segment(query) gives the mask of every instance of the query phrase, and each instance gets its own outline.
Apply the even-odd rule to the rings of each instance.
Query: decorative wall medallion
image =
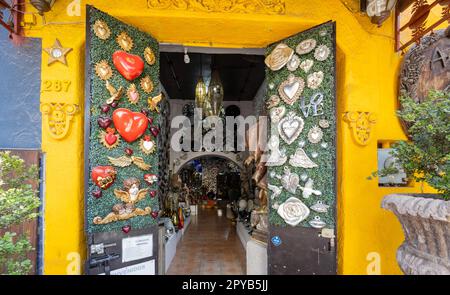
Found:
[[[93,29],[96,36],[100,39],[105,40],[109,38],[111,34],[111,32],[107,24],[102,20],[96,20],[93,26]]]
[[[280,98],[276,95],[272,95],[266,102],[266,107],[267,109],[271,109],[273,107],[277,106],[280,102]]]
[[[309,216],[310,212],[309,208],[300,200],[294,197],[291,197],[283,203],[279,205],[277,212],[284,220],[288,224],[292,226],[296,226],[297,225],[304,220]]]
[[[125,156],[122,156],[117,158],[109,157],[108,155],[108,159],[112,165],[119,167],[127,167],[131,165],[132,164],[134,164],[139,168],[143,170],[149,170],[151,167],[151,165],[146,163],[145,162],[141,157],[130,156],[132,157]]]
[[[144,177],[145,182],[150,185],[152,185],[158,181],[158,176],[154,174],[145,174]]]
[[[309,103],[307,105],[306,100],[307,99],[302,99],[300,104],[300,108],[305,118],[308,118],[311,113],[313,117],[323,115],[323,101],[324,97],[322,93],[315,93],[310,99]]]
[[[156,59],[155,55],[153,51],[150,47],[146,47],[144,51],[144,57],[146,61],[149,65],[153,65],[155,63]]]
[[[140,189],[140,182],[137,178],[131,177],[132,178],[128,178],[123,181],[123,190],[119,189],[114,189],[114,193],[116,197],[122,201],[122,202],[130,204],[134,204],[145,198],[149,190],[148,188]]]
[[[314,54],[314,58],[319,61],[325,61],[328,57],[331,51],[330,50],[326,45],[321,45],[317,47]]]
[[[323,80],[324,76],[323,72],[321,71],[317,71],[319,72],[315,72],[307,76],[307,86],[311,89],[317,89],[321,84]]]
[[[324,221],[323,222],[319,216],[315,216],[312,220],[309,221],[309,224],[314,228],[322,228],[326,226],[326,223]]]
[[[284,15],[286,12],[284,0],[263,0],[265,1],[257,0],[231,0],[226,2],[218,1],[190,0],[147,0],[147,6],[152,9],[168,9],[181,10],[205,12],[231,13],[256,14],[271,14]]]
[[[131,104],[136,104],[139,100],[140,96],[135,84],[131,84],[128,88],[127,91],[127,95],[128,99]]]
[[[308,139],[311,143],[315,144],[320,142],[321,141],[323,137],[323,133],[321,129],[317,126],[314,126],[309,130],[308,135]]]
[[[123,108],[119,108],[114,111],[112,116],[115,127],[124,140],[130,143],[136,140],[143,135],[146,130],[148,126],[148,121],[147,117],[143,114],[139,112],[133,112],[127,109]]]
[[[151,111],[159,113],[159,109],[158,106],[159,102],[163,99],[163,96],[161,92],[159,95],[152,97],[151,97],[147,100],[150,111]]]
[[[140,148],[146,155],[153,153],[156,149],[156,143],[152,140],[151,139],[149,135],[147,135],[143,137],[145,138],[141,138],[140,143]]]
[[[316,40],[312,39],[308,39],[299,43],[296,48],[296,52],[301,55],[307,54],[308,53],[312,51],[316,46]]]
[[[110,93],[110,97],[106,100],[106,104],[112,105],[110,104],[114,103],[112,102],[119,101],[123,94],[124,89],[123,88],[121,85],[117,91],[113,84],[112,86],[108,80],[107,80],[105,84],[105,86],[109,92]]]
[[[281,137],[286,143],[290,145],[292,143],[296,140],[302,131],[304,127],[304,122],[302,118],[298,116],[293,112],[291,110],[285,117],[281,119],[278,125],[278,131]]]
[[[285,66],[292,57],[294,53],[294,50],[292,49],[287,45],[283,43],[279,43],[274,49],[266,58],[265,60],[265,64],[273,71],[275,71],[279,70]]]
[[[50,65],[56,62],[59,62],[65,65],[67,65],[66,55],[73,50],[71,49],[73,48],[67,48],[63,47],[58,39],[55,39],[55,41],[52,47],[47,48],[43,48],[43,49],[49,56],[48,60],[47,65]]]
[[[270,108],[269,115],[272,123],[277,123],[282,119],[286,112],[286,110],[285,106],[278,106],[280,107],[275,107],[271,109]]]
[[[113,73],[111,68],[106,60],[103,60],[95,64],[95,70],[98,77],[103,80],[107,80],[111,78]]]
[[[150,76],[146,75],[148,76],[143,77],[140,81],[140,85],[141,87],[145,93],[151,93],[154,87],[153,83],[150,77]]]
[[[288,79],[281,83],[278,89],[278,91],[280,95],[284,102],[290,105],[292,105],[298,100],[304,89],[305,84],[303,79],[299,77],[297,77],[292,74],[290,74],[288,78]]]
[[[355,141],[359,144],[364,146],[369,143],[372,135],[372,127],[376,122],[376,115],[370,112],[353,111],[351,112],[345,112],[344,117],[344,121],[348,123],[350,128],[351,128],[353,137]]]
[[[120,139],[118,135],[116,134],[115,133],[115,129],[113,128],[106,128],[106,133],[105,131],[101,131],[99,135],[100,141],[106,148],[111,149],[117,147],[120,142]]]
[[[79,110],[79,106],[75,104],[57,103],[41,103],[40,108],[43,118],[43,122],[47,129],[50,136],[54,139],[61,139],[65,137],[70,129],[71,124],[72,120],[75,115]]]
[[[326,213],[328,210],[330,206],[325,204],[321,201],[319,200],[313,205],[311,207],[312,210],[319,213]]]
[[[129,51],[132,49],[133,45],[133,41],[131,37],[125,32],[121,32],[117,37],[116,40],[119,46],[125,51]]]
[[[116,178],[117,173],[114,167],[110,166],[97,166],[92,169],[91,174],[92,181],[99,187],[102,189],[106,189],[110,187],[114,182]]]
[[[270,199],[274,199],[276,198],[281,194],[282,190],[282,188],[281,187],[269,184],[268,183],[268,188],[272,193],[270,197],[272,198]]]
[[[287,66],[288,70],[291,71],[296,71],[300,64],[300,58],[296,55],[294,54],[290,60],[288,61]]]
[[[141,75],[144,69],[144,62],[140,56],[131,54],[124,51],[118,50],[113,53],[112,57],[114,65],[119,72],[123,77],[129,81],[131,81],[135,79]]]
[[[307,199],[313,194],[317,196],[318,196],[322,195],[321,191],[313,189],[314,182],[313,179],[309,178],[304,187],[300,186],[299,187],[302,191],[302,197],[306,199]]]
[[[284,153],[279,150],[279,139],[277,135],[272,135],[269,140],[267,144],[267,146],[269,149],[269,154],[266,161],[265,165],[268,166],[279,166],[283,165],[286,161],[287,157]]]
[[[318,123],[320,127],[326,129],[327,127],[328,129],[330,125],[328,121],[329,120],[324,119],[319,120],[319,123]]]
[[[305,60],[301,62],[299,67],[306,73],[310,72],[309,71],[312,67],[314,63],[313,60],[312,60],[309,59]]]
[[[292,173],[288,167],[284,167],[284,173],[282,177],[281,175],[281,183],[284,188],[289,192],[293,194],[295,194],[298,186],[299,186],[299,177],[296,173]]]
[[[302,148],[298,148],[295,153],[295,154],[290,156],[289,164],[293,166],[296,167],[306,168],[306,169],[318,167],[318,165],[311,160],[306,153]]]

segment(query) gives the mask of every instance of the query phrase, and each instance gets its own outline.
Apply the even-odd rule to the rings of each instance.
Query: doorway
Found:
[[[237,126],[235,126],[232,140],[235,151],[209,151],[206,146],[199,150],[194,150],[196,137],[192,136],[191,150],[184,150],[180,152],[171,152],[169,167],[172,175],[178,175],[183,187],[190,193],[180,193],[180,203],[190,203],[190,207],[182,229],[175,227],[176,231],[167,236],[165,262],[166,274],[246,274],[246,244],[252,232],[249,219],[241,220],[238,215],[240,198],[254,201],[257,196],[256,185],[250,186],[253,166],[244,167],[243,161],[249,156],[248,151],[237,150]],[[160,80],[171,109],[170,119],[182,115],[187,117],[194,124],[195,91],[196,85],[201,77],[208,88],[213,71],[218,72],[223,89],[223,102],[220,117],[225,121],[225,117],[255,116],[263,111],[265,92],[265,70],[263,49],[221,49],[184,47],[163,45],[160,59]],[[244,223],[243,230],[239,235],[237,223]],[[172,128],[171,135],[178,130]],[[227,134],[223,134],[225,142]],[[209,130],[202,130],[204,134]]]

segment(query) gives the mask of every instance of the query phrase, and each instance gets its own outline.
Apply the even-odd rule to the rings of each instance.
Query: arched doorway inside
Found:
[[[203,156],[193,159],[183,165],[173,179],[177,179],[182,188],[178,195],[172,193],[172,202],[176,202],[173,198],[178,198],[178,202],[184,203],[190,210],[190,216],[184,220],[183,226],[168,239],[180,239],[177,244],[174,253],[168,253],[171,257],[166,258],[167,267],[167,274],[189,274],[193,275],[200,274],[246,274],[245,251],[236,232],[235,220],[237,203],[241,196],[241,167],[236,163],[225,157],[211,156]],[[165,249],[171,250],[170,245]]]

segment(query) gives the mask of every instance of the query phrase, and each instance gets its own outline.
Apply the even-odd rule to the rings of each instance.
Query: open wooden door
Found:
[[[160,99],[159,72],[159,51],[158,42],[153,37],[106,14],[88,5],[87,9],[86,56],[85,155],[85,225],[87,234],[88,252],[86,270],[87,274],[158,274],[158,232],[157,219],[159,210],[158,193],[158,178],[159,154],[158,147],[160,118],[158,104]]]
[[[290,37],[270,46],[267,50],[266,64],[267,90],[267,106],[271,121],[269,145],[272,149],[271,160],[268,164],[268,181],[270,193],[268,259],[268,274],[336,274],[336,105],[336,78],[335,22],[329,22]]]

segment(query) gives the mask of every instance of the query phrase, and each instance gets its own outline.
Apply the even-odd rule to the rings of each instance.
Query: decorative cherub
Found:
[[[124,190],[116,189],[114,191],[115,196],[122,201],[122,203],[116,204],[112,207],[112,211],[108,215],[103,218],[98,216],[93,219],[93,224],[105,224],[120,220],[126,220],[136,216],[150,215],[152,210],[149,206],[144,209],[134,207],[136,203],[143,199],[146,195],[149,189],[139,189],[140,181],[136,178],[129,178],[123,181],[123,186]]]
[[[129,178],[125,180],[124,179],[123,186],[125,190],[114,189],[114,195],[125,203],[135,204],[136,203],[145,197],[149,189],[147,188],[143,189],[139,189],[140,183],[140,181],[136,178]]]

